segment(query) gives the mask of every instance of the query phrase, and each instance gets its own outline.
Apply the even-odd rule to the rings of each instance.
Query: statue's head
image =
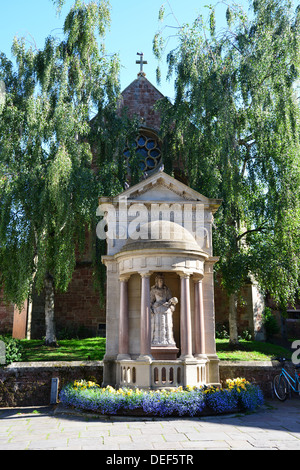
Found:
[[[160,288],[162,288],[164,285],[164,277],[162,273],[158,273],[155,278],[155,285]]]

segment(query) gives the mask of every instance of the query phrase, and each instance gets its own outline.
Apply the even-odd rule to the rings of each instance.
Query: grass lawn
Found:
[[[22,361],[34,362],[39,361],[69,361],[92,360],[102,360],[105,353],[105,344],[106,346],[105,338],[93,337],[95,338],[58,340],[59,347],[56,348],[45,346],[43,340],[20,340],[23,348]]]
[[[240,340],[240,345],[239,349],[235,350],[230,350],[229,343],[228,339],[216,339],[216,344],[217,354],[220,360],[245,361],[251,361],[255,360],[262,361],[269,360],[277,356],[281,357],[290,358],[291,352],[283,347],[269,343],[257,341]]]
[[[39,361],[69,361],[92,360],[102,360],[105,353],[105,338],[95,337],[94,338],[80,339],[58,340],[59,348],[54,348],[45,346],[43,340],[21,340],[23,350],[22,361],[34,362]],[[282,347],[267,343],[252,341],[241,340],[239,349],[233,351],[229,349],[229,343],[227,339],[217,339],[216,342],[218,356],[220,360],[237,360],[242,361],[261,360],[259,361],[268,360],[275,356],[282,356],[289,358],[291,353]]]

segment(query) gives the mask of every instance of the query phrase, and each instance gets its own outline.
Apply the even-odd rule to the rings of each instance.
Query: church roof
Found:
[[[130,118],[136,115],[140,117],[141,125],[159,131],[161,121],[159,112],[153,108],[156,102],[165,97],[144,75],[140,75],[124,89],[121,94],[120,107],[126,109]]]

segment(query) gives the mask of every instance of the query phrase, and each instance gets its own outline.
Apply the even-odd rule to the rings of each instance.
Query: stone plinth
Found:
[[[178,355],[179,349],[173,346],[152,346],[151,349],[151,354],[155,360],[176,360]]]

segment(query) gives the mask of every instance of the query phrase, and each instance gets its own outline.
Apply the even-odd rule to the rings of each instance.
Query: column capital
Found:
[[[195,274],[194,274],[192,278],[192,280],[194,283],[201,282],[203,281],[204,275],[202,274],[197,274],[199,273]]]
[[[139,272],[139,273],[141,277],[146,277],[146,278],[150,277],[152,273],[148,271],[143,271]]]
[[[122,282],[128,282],[129,278],[130,280],[131,275],[129,274],[121,274],[119,277],[119,281]]]
[[[177,273],[180,277],[181,278],[189,279],[191,275],[191,273],[184,272],[182,271],[178,271]]]

